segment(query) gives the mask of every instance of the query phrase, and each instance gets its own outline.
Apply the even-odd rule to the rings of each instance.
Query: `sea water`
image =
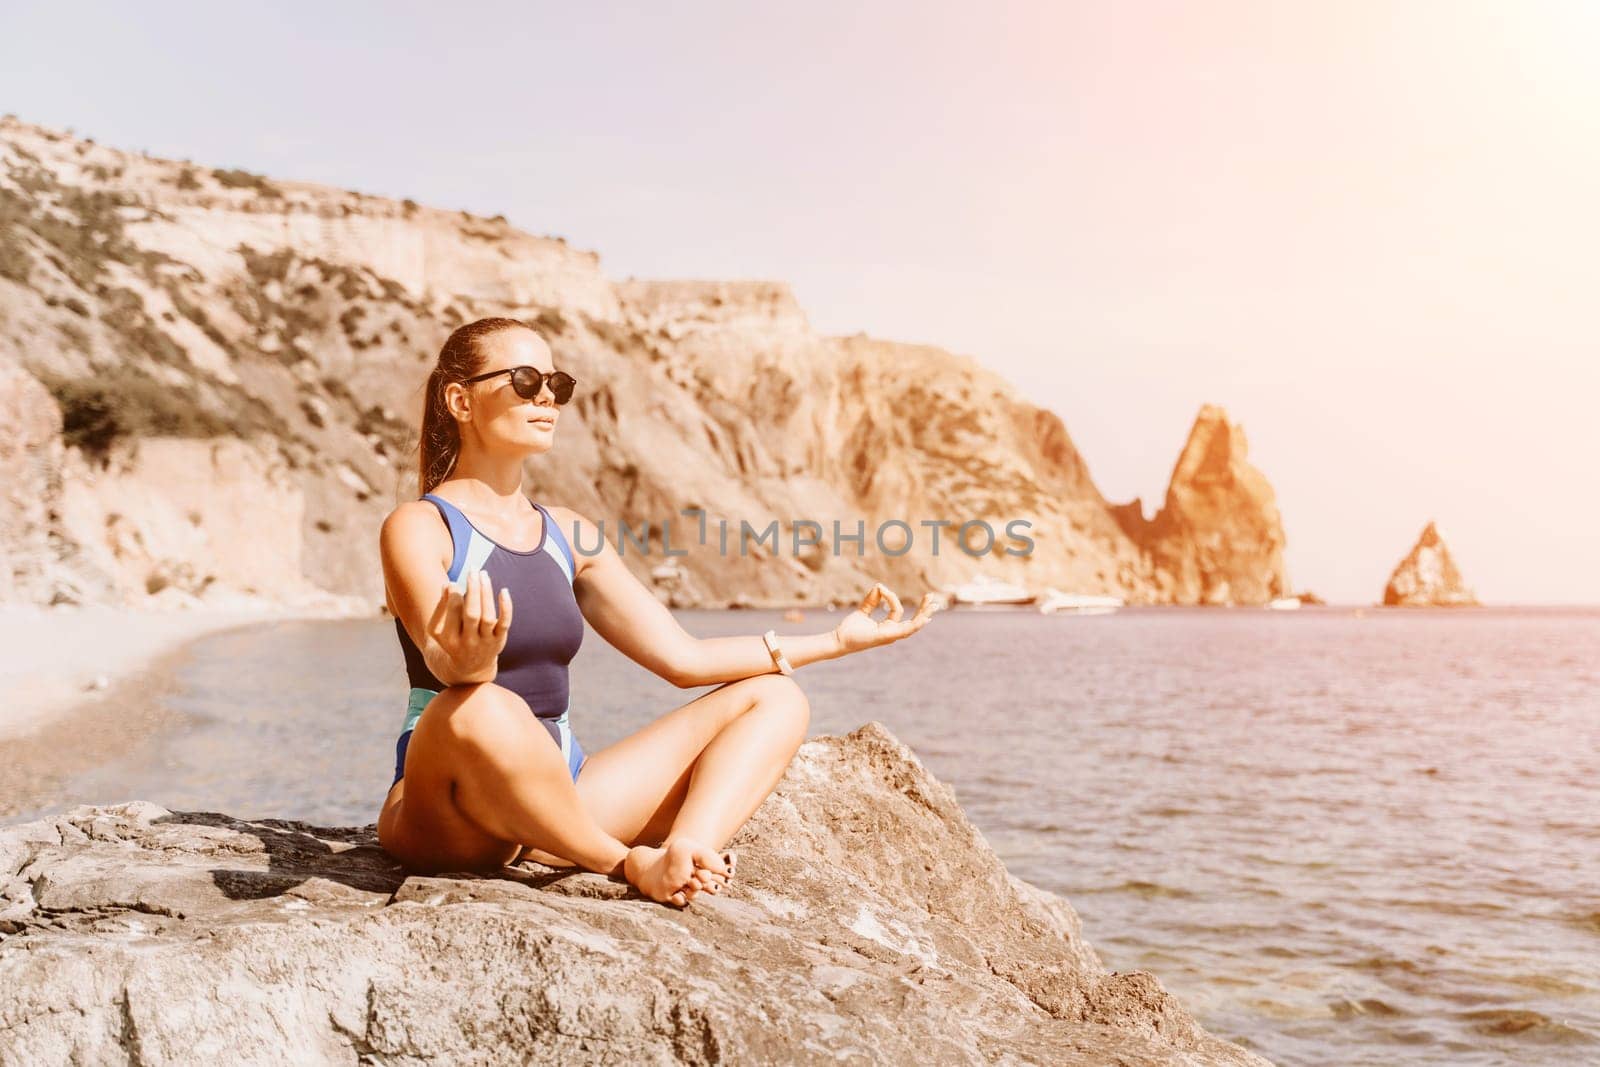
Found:
[[[940,613],[914,638],[798,671],[813,708],[812,734],[844,732],[879,719],[945,781],[1009,870],[1072,900],[1089,940],[1112,970],[1149,969],[1211,1030],[1285,1064],[1600,1064],[1600,824],[1593,791],[1600,780],[1600,610],[1570,609],[1420,611],[1324,608],[1285,612],[1244,609],[1134,609],[1093,617],[960,609]],[[274,623],[208,637],[192,647],[171,700],[189,723],[70,783],[72,801],[107,804],[140,797],[174,808],[340,825],[373,823],[391,779],[407,689],[391,620]],[[589,631],[573,668],[572,725],[591,754],[697,694],[668,686]],[[797,624],[768,611],[683,612],[678,620],[696,636],[827,631],[842,613],[816,611]]]

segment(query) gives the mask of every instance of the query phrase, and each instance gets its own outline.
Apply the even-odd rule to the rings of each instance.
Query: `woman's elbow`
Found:
[[[655,672],[679,689],[690,689],[705,684],[704,673],[697,654],[699,650],[691,640],[678,643],[664,644],[658,655],[660,663]]]

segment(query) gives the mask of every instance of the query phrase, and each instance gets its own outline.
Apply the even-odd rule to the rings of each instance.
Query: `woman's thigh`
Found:
[[[468,696],[491,687],[460,686],[447,688],[430,700],[417,722],[406,752],[403,777],[392,786],[377,823],[381,846],[404,865],[417,870],[492,870],[514,861],[522,847],[492,835],[466,817],[453,801],[456,767],[452,757],[455,746],[450,718],[462,712]],[[526,723],[548,744],[554,744],[530,711]],[[481,692],[477,699],[501,695]]]
[[[683,801],[695,760],[723,728],[756,703],[765,688],[794,683],[777,674],[762,675],[726,683],[670,711],[624,739],[589,755],[575,784],[585,806],[608,833],[627,844],[660,844]]]

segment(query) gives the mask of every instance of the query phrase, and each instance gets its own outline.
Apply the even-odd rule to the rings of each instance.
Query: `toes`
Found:
[[[701,891],[714,891],[720,889],[726,881],[726,876],[719,873],[701,868],[696,870],[691,880]]]
[[[695,846],[691,854],[695,865],[725,876],[728,872],[727,864],[724,858],[726,854],[721,854],[702,846]]]

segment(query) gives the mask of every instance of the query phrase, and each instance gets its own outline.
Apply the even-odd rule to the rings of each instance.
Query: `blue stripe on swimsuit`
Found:
[[[458,508],[442,498],[429,493],[423,497],[437,507],[449,527],[454,551],[447,577],[464,589],[466,573],[477,568],[488,572],[497,597],[502,586],[511,590],[513,618],[506,645],[499,657],[495,683],[521,695],[562,752],[575,782],[587,757],[570,728],[568,665],[583,641],[584,621],[573,592],[574,554],[556,522],[542,505],[533,502],[543,518],[540,545],[524,553],[501,546],[478,531]],[[414,728],[432,698],[445,688],[427,667],[418,649],[398,617],[395,622],[411,687],[404,724],[396,746],[395,783],[403,777],[406,751]]]

